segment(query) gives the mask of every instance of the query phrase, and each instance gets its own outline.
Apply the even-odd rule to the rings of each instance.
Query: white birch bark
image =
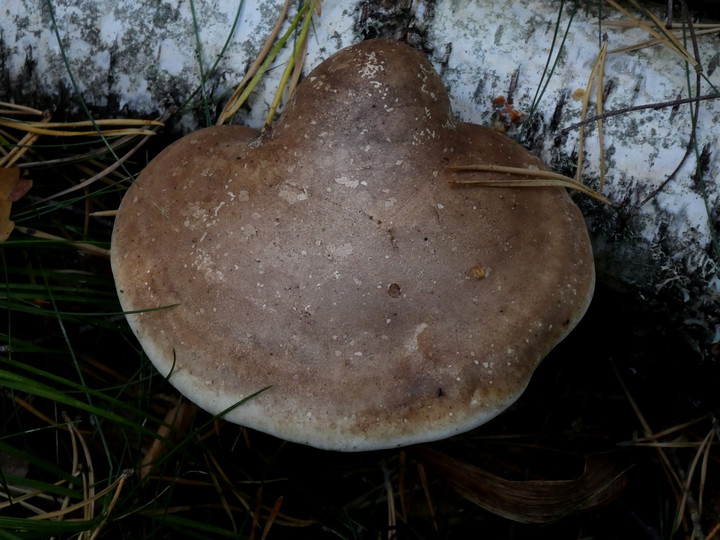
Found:
[[[238,3],[213,0],[52,0],[7,0],[0,9],[0,99],[15,99],[33,107],[42,95],[64,108],[71,105],[62,101],[66,91],[109,115],[146,116],[187,99],[199,86],[207,99],[220,105],[240,80],[270,31],[282,3],[278,0],[246,0],[233,31]],[[514,109],[527,115],[527,122],[511,134],[560,172],[573,175],[577,161],[579,129],[571,127],[581,119],[580,89],[585,89],[599,51],[601,36],[606,32],[609,50],[639,43],[651,37],[641,29],[621,29],[598,21],[598,13],[586,11],[583,3],[529,0],[496,3],[491,0],[399,0],[395,2],[324,1],[322,16],[315,20],[307,52],[306,69],[310,69],[332,53],[370,34],[400,36],[425,49],[446,83],[455,112],[461,120],[489,125],[496,114],[493,97],[512,96]],[[699,103],[633,110],[604,120],[604,162],[596,122],[587,126],[582,171],[585,182],[597,187],[602,162],[606,170],[604,194],[621,205],[614,209],[578,196],[593,238],[600,279],[627,287],[668,311],[668,317],[682,322],[703,353],[720,341],[720,280],[718,262],[720,147],[720,102],[716,97]],[[611,111],[719,92],[720,41],[716,33],[697,37],[702,87],[696,88],[696,72],[675,50],[659,45],[636,51],[609,53],[604,70],[604,110]],[[235,121],[258,127],[263,123],[281,70],[273,70]],[[185,114],[182,129],[192,130],[207,121],[202,114]],[[602,19],[621,19],[621,15],[606,3]],[[695,127],[690,110],[698,111]],[[278,63],[288,57],[284,50]],[[595,113],[593,96],[590,113]]]

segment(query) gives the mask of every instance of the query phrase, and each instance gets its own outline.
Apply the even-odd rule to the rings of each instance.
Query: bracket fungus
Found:
[[[451,167],[481,164],[547,169],[541,161],[499,132],[455,120],[443,84],[423,54],[401,43],[374,39],[337,52],[312,71],[299,86],[276,125],[265,133],[239,126],[216,126],[191,133],[167,148],[151,162],[125,196],[118,213],[112,240],[112,266],[120,299],[130,325],[152,362],[185,396],[212,413],[227,411],[225,419],[287,439],[325,449],[352,451],[388,448],[447,437],[474,428],[499,414],[521,395],[538,363],[580,321],[590,301],[594,284],[593,257],[582,215],[562,187],[469,187],[453,183],[464,175]],[[237,407],[231,406],[266,387],[265,391]],[[477,177],[503,174],[475,172]]]

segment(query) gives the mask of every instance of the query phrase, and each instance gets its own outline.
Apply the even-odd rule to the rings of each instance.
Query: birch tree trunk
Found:
[[[593,239],[600,280],[629,289],[667,312],[668,321],[682,322],[701,353],[720,356],[720,279],[718,260],[720,149],[720,74],[720,41],[706,14],[693,16],[691,27],[680,12],[673,14],[679,38],[675,46],[660,44],[627,50],[654,37],[638,26],[617,26],[615,21],[628,19],[608,3],[602,3],[602,13],[582,2],[523,0],[496,2],[489,0],[324,1],[321,15],[315,19],[306,56],[306,72],[335,51],[358,40],[380,36],[402,39],[426,51],[444,80],[457,116],[464,121],[500,127],[540,156],[557,171],[574,177],[579,163],[583,181],[597,190],[604,175],[603,194],[619,206],[611,207],[577,195]],[[211,122],[262,46],[283,4],[278,0],[236,3],[214,1],[86,0],[47,1],[13,0],[3,6],[0,21],[0,99],[38,107],[53,107],[71,116],[82,98],[98,116],[147,116],[190,101],[178,125],[185,132]],[[282,69],[273,69],[233,121],[259,127],[264,120]],[[587,96],[588,115],[607,114],[602,123],[588,122],[580,145],[583,102]],[[604,46],[608,48],[601,75],[595,67]],[[667,15],[652,3],[651,12],[662,20]],[[632,10],[639,20],[652,22],[647,13]],[[280,53],[277,66],[288,60],[288,48]],[[718,13],[717,3],[708,2],[706,10]]]

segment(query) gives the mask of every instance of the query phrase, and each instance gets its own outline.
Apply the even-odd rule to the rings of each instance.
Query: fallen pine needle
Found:
[[[460,180],[455,178],[449,182],[458,185],[476,185],[486,187],[562,187],[578,191],[610,206],[617,207],[618,205],[596,191],[574,179],[554,172],[538,169],[531,169],[494,165],[456,165],[447,167],[448,170],[459,172],[495,172],[520,176],[525,178],[489,178]]]
[[[68,240],[64,238],[40,231],[32,228],[16,225],[15,230],[27,235],[37,238],[65,243],[87,253],[94,255],[98,255],[106,257],[110,257],[110,251],[92,244]]]
[[[19,130],[39,135],[60,136],[70,137],[79,136],[93,136],[154,135],[155,131],[151,129],[143,129],[137,126],[163,126],[162,122],[152,120],[113,119],[64,123],[48,122],[27,122],[15,120],[0,119],[0,126]],[[93,130],[76,131],[71,128],[96,126]],[[100,130],[104,126],[120,126],[120,129],[114,129]]]

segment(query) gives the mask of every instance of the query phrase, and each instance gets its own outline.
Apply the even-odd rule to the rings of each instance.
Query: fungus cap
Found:
[[[194,132],[171,145],[152,161],[127,193],[118,212],[112,242],[112,265],[120,300],[131,327],[153,363],[185,396],[212,413],[219,413],[267,386],[267,390],[226,413],[225,419],[284,438],[322,448],[348,451],[387,448],[447,437],[474,428],[499,414],[520,396],[538,363],[576,324],[589,305],[594,283],[593,257],[582,215],[563,189],[551,187],[511,188],[452,187],[450,165],[489,164],[547,168],[535,157],[497,131],[456,121],[439,77],[421,53],[399,42],[377,40],[357,44],[332,55],[302,81],[278,123],[266,135],[239,126],[218,126]]]

